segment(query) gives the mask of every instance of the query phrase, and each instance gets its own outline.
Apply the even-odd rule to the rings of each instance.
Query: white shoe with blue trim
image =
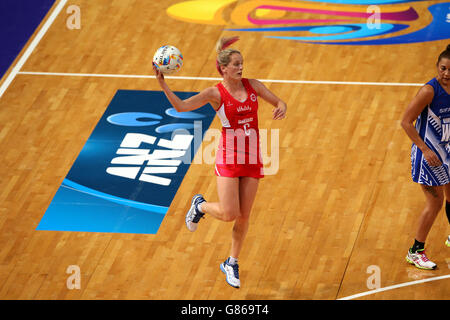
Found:
[[[191,206],[189,210],[186,215],[185,219],[186,225],[189,231],[193,232],[196,231],[197,227],[198,227],[198,223],[200,220],[204,215],[198,208],[199,204],[206,201],[201,194],[196,194],[198,195],[194,195],[191,202]]]
[[[229,264],[229,257],[228,259],[221,264],[220,263],[220,268],[222,272],[226,275],[226,280],[229,285],[235,288],[239,288],[240,286],[239,271],[239,267],[237,263],[233,264]]]

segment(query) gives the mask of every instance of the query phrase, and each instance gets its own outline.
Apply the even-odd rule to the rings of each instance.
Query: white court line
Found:
[[[10,73],[0,88],[0,99],[4,93],[7,89],[27,60],[45,34],[61,11],[65,4],[66,4],[67,0],[61,0],[56,7],[42,27],[37,34],[15,66],[12,69]]]
[[[450,274],[448,275],[440,276],[436,277],[413,281],[399,284],[373,290],[353,295],[338,299],[336,300],[348,300],[355,299],[360,297],[369,295],[381,292],[395,289],[408,286],[419,284],[427,282],[440,280],[445,279],[450,279]]]
[[[406,83],[384,82],[360,82],[338,81],[320,81],[298,80],[286,80],[264,79],[258,79],[262,82],[277,83],[306,84],[326,84],[349,85],[361,85],[384,86],[423,86],[423,83]],[[124,78],[135,78],[156,79],[155,75],[136,75],[114,74],[76,73],[69,73],[47,72],[34,72],[22,71],[17,74],[30,75],[57,76],[90,77]],[[220,81],[222,80],[222,78],[210,77],[198,77],[176,76],[165,76],[165,79],[190,80]]]

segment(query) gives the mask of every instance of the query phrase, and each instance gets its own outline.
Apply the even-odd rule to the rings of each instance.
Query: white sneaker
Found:
[[[428,259],[425,254],[425,250],[419,250],[414,253],[412,253],[409,249],[405,260],[411,264],[414,264],[417,268],[429,270],[434,270],[437,266],[436,264]]]
[[[450,247],[450,234],[445,242],[446,246],[449,247]]]
[[[239,271],[239,267],[237,263],[233,264],[229,264],[229,258],[226,258],[228,259],[221,264],[220,263],[220,268],[222,272],[226,274],[226,280],[229,285],[235,288],[239,288],[240,286]]]
[[[205,214],[198,210],[197,206],[201,203],[206,201],[201,194],[196,194],[198,195],[194,195],[191,202],[191,206],[185,217],[185,222],[187,227],[189,231],[193,232],[197,230],[199,220],[204,216],[204,215]]]

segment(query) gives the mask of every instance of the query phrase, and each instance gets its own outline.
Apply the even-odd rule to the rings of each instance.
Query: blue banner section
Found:
[[[135,233],[156,234],[163,219],[190,165],[206,131],[216,114],[210,104],[191,112],[179,113],[171,107],[164,94],[159,91],[141,91],[119,90],[116,94],[102,117],[61,185],[37,228],[39,230]],[[195,94],[195,92],[175,92],[182,100]]]
[[[0,78],[3,76],[26,43],[52,6],[55,0],[0,0],[0,39],[1,43],[0,56]]]

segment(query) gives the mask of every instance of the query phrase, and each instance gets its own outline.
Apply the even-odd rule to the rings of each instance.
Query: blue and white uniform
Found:
[[[426,84],[433,86],[434,92],[434,96],[432,102],[426,106],[418,118],[415,125],[417,131],[428,147],[435,152],[443,164],[440,166],[430,166],[425,159],[420,149],[413,143],[411,152],[412,174],[413,181],[423,185],[434,186],[444,185],[450,183],[450,177],[449,173],[450,163],[450,96],[439,83],[435,77]]]

